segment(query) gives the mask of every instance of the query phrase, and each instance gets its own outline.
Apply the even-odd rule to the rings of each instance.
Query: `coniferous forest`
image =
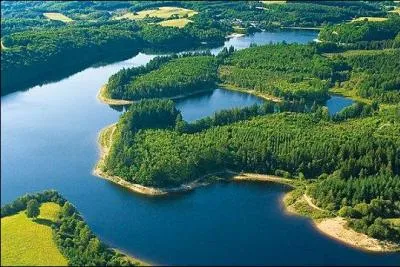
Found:
[[[217,265],[241,264],[237,257],[248,257],[250,265],[289,263],[286,250],[301,245],[296,238],[310,238],[305,252],[313,251],[322,243],[328,248],[311,259],[309,254],[295,251],[300,263],[340,265],[348,261],[339,257],[349,255],[349,263],[374,263],[382,258],[382,265],[392,264],[400,248],[400,7],[398,1],[9,1],[1,1],[1,68],[2,122],[2,189],[2,265],[27,265],[43,252],[71,266],[134,266],[146,263],[126,253],[162,264],[178,263],[194,256],[193,263],[209,264],[218,257]],[[330,240],[307,235],[316,231],[303,226],[311,222],[323,233],[354,247],[350,249]],[[248,240],[265,250],[282,253],[273,259],[256,258],[260,250],[249,247]],[[283,209],[315,220],[287,219]],[[394,253],[370,255],[355,248]],[[236,191],[232,183],[245,180],[247,184]],[[271,202],[278,203],[278,196],[283,208],[270,209]],[[216,199],[202,199],[204,192],[211,192]],[[216,186],[209,191],[196,188],[205,185]],[[232,232],[238,234],[231,247]],[[273,242],[284,237],[286,244]],[[279,219],[289,223],[281,227]],[[231,250],[244,249],[235,255]],[[332,249],[334,256],[325,252]],[[220,192],[229,192],[226,198]]]

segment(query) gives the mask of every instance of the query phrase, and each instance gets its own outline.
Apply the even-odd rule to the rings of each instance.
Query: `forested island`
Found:
[[[14,201],[1,207],[2,239],[2,264],[9,265],[29,265],[34,263],[38,265],[49,265],[90,266],[138,266],[144,264],[109,247],[102,242],[92,233],[90,229],[74,206],[56,191],[52,190],[48,190],[39,193],[31,194],[27,194],[18,198]],[[9,232],[11,229],[15,229],[18,236],[11,236]],[[39,239],[42,243],[39,245],[34,243]],[[44,250],[40,245],[46,247],[48,251]],[[49,246],[53,248],[50,255]],[[28,242],[23,245],[17,242]],[[51,232],[51,236],[47,235]],[[35,258],[31,258],[33,254]]]

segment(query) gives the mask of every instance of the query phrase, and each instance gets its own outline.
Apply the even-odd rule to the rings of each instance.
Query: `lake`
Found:
[[[225,109],[233,109],[231,108],[250,106],[256,104],[260,104],[264,101],[262,99],[256,96],[249,94],[244,94],[239,92],[231,91],[224,89],[217,88],[212,91],[198,94],[183,98],[175,101],[176,103],[176,108],[181,111],[183,119],[191,122],[198,119],[211,115],[217,111]]]
[[[122,68],[146,64],[154,55],[139,54],[127,60],[94,68],[88,68],[60,81],[34,87],[27,91],[14,93],[1,97],[1,203],[5,204],[26,193],[50,189],[56,189],[75,205],[96,235],[108,244],[142,259],[161,264],[222,264],[226,265],[235,264],[261,265],[272,264],[318,265],[325,264],[394,265],[400,262],[400,254],[378,254],[366,253],[343,245],[317,232],[307,218],[286,215],[279,201],[287,189],[283,185],[244,183],[222,183],[198,189],[191,193],[161,198],[151,198],[139,195],[90,174],[99,156],[97,137],[100,129],[116,121],[121,113],[99,102],[96,98],[99,88],[107,82],[108,77]],[[247,105],[259,100],[250,96],[216,90],[210,95],[191,101],[205,103],[208,108],[198,108],[203,114],[198,113],[185,101],[180,103],[185,118],[194,119],[219,109],[214,103],[203,99],[239,98],[239,105]],[[300,41],[316,39],[316,32],[311,36],[309,31],[305,32],[306,38],[300,38],[301,31],[296,31]],[[258,32],[259,39],[264,34],[269,41],[271,34]],[[233,107],[232,103],[220,104],[220,108]],[[238,44],[250,37],[236,38]],[[289,32],[288,37],[292,38],[293,33]]]
[[[331,116],[337,113],[346,107],[347,107],[353,104],[354,102],[352,99],[341,96],[336,95],[332,95],[327,101],[326,104],[328,111]]]

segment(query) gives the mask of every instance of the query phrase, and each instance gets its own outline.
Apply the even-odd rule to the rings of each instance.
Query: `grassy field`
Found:
[[[52,238],[52,230],[50,226],[51,221],[54,221],[60,208],[58,204],[49,202],[41,205],[41,214],[38,219],[34,221],[26,216],[25,211],[23,211],[11,216],[1,218],[1,266],[19,265],[32,266],[67,266],[67,261],[57,248]]]
[[[355,18],[350,22],[364,21],[366,19],[371,22],[380,22],[385,21],[389,18],[379,17],[357,17],[359,18]]]
[[[182,18],[178,19],[166,20],[158,23],[161,25],[162,26],[175,27],[182,28],[192,21],[186,18]]]
[[[263,3],[264,4],[268,4],[266,5],[271,4],[284,4],[287,2],[285,1],[277,1],[271,0],[269,1],[259,1]]]
[[[43,13],[44,16],[51,20],[55,20],[65,22],[63,23],[68,23],[73,21],[72,19],[66,16],[61,13]]]
[[[164,19],[168,19],[169,18],[173,15],[178,15],[179,18],[183,18],[183,16],[188,15],[186,16],[190,17],[198,13],[198,12],[188,9],[181,8],[177,7],[160,7],[157,9],[143,10],[136,13],[129,12],[121,16],[118,16],[113,19],[129,19],[133,20],[142,19],[146,17],[147,16],[152,17],[156,17]]]

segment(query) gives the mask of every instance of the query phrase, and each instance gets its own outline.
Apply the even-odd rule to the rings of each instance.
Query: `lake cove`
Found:
[[[161,264],[173,264],[274,265],[293,264],[297,265],[344,264],[377,265],[397,265],[400,261],[400,254],[371,254],[349,247],[319,233],[309,220],[303,217],[286,215],[280,200],[288,189],[284,185],[251,183],[219,183],[206,187],[199,188],[190,193],[165,197],[151,198],[139,195],[90,174],[99,157],[97,138],[100,129],[117,121],[120,113],[97,100],[96,96],[100,87],[106,83],[110,75],[123,68],[146,64],[154,55],[139,54],[127,60],[94,68],[88,68],[60,81],[34,87],[27,91],[14,93],[1,98],[2,123],[1,154],[1,203],[5,204],[26,193],[52,188],[57,190],[75,205],[95,234],[107,244],[146,261]],[[317,33],[295,31],[299,42],[308,42],[315,38]],[[238,37],[229,41],[238,47],[245,37]],[[287,41],[295,41],[292,33],[287,33]],[[274,34],[263,32],[266,37]],[[263,39],[267,44],[270,39]]]

